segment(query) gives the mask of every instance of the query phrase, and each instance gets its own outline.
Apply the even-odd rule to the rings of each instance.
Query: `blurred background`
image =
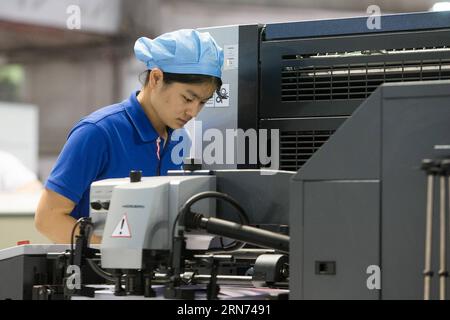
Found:
[[[31,170],[35,171],[40,181],[45,181],[66,139],[68,131],[81,117],[101,107],[127,98],[131,91],[139,88],[138,76],[144,69],[133,57],[133,45],[136,38],[143,35],[153,37],[165,32],[183,28],[191,28],[238,24],[281,22],[359,16],[365,16],[369,5],[379,5],[382,14],[425,11],[440,9],[445,9],[446,4],[431,0],[340,0],[332,2],[327,0],[119,0],[1,0],[0,5],[0,104],[11,115],[0,134],[0,147],[17,155]],[[13,117],[9,110],[23,110],[24,105],[28,107],[27,122],[21,117]],[[80,20],[79,29],[72,24],[78,13]],[[17,134],[20,138],[22,146],[18,146]],[[73,9],[74,4],[79,10]]]

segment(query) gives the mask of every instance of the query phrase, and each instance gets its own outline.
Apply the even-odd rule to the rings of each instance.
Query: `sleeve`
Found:
[[[6,192],[13,192],[19,188],[33,181],[37,180],[37,176],[30,170],[17,158],[11,154],[3,152],[0,154],[1,162],[0,160],[1,165],[0,190]]]
[[[69,135],[68,139],[61,152],[45,184],[45,187],[71,200],[77,204],[81,199],[84,193],[102,172],[104,170],[108,160],[108,146],[106,136],[102,129],[92,123],[84,123],[74,128]]]

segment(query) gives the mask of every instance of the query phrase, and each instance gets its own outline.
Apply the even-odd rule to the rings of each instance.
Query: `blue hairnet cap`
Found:
[[[183,74],[198,74],[214,76],[221,78],[224,57],[222,48],[220,48],[210,34],[206,32],[201,33],[195,30],[189,29],[184,29],[173,32],[166,33],[152,40],[143,36],[137,40],[134,47],[136,58],[145,63],[148,69],[158,68],[165,72]]]

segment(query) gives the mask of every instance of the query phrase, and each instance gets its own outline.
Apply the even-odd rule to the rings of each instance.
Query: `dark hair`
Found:
[[[210,82],[214,83],[216,87],[216,93],[221,96],[220,90],[222,86],[222,82],[221,78],[216,77],[208,75],[192,74],[180,74],[163,72],[163,78],[164,84],[170,85],[170,84],[178,82],[178,83],[191,84],[198,84]],[[143,84],[144,88],[148,83],[151,70],[148,70],[144,72],[145,74],[145,80]]]

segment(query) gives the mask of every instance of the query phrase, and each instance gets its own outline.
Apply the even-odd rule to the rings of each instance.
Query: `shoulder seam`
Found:
[[[101,121],[110,116],[117,115],[115,114],[121,113],[125,111],[125,106],[121,103],[118,104],[123,108],[112,113],[104,115],[100,118],[95,120],[92,120],[88,118],[87,117],[81,120],[80,123],[84,123],[82,122],[96,124]]]

